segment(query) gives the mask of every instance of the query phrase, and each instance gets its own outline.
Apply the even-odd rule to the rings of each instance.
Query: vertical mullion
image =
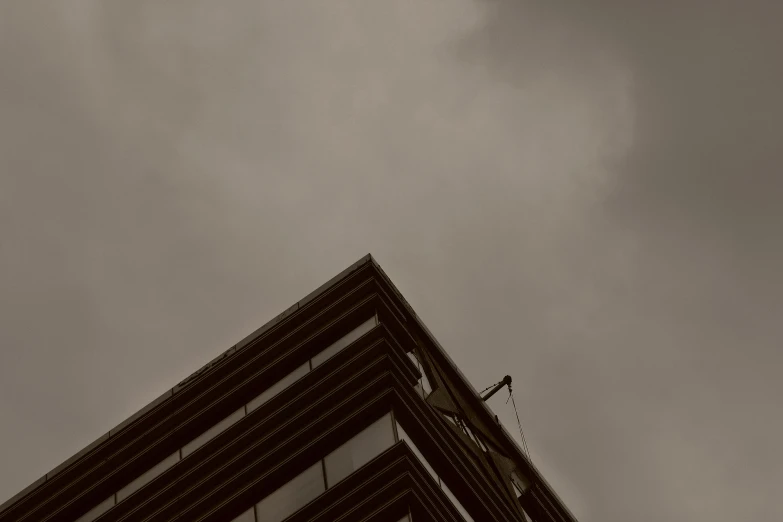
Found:
[[[323,459],[320,459],[322,469],[322,473],[324,482],[324,491],[328,490],[328,484],[326,471],[325,464],[325,458],[321,458]]]
[[[394,414],[393,408],[390,412],[392,422],[394,439],[395,443],[399,442],[400,440],[398,435],[397,424],[396,418]]]

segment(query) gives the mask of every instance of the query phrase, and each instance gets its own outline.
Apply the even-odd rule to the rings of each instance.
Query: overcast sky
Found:
[[[783,157],[783,30],[783,4],[777,1],[725,1],[405,0],[69,1],[5,0],[0,5],[0,499],[8,498],[369,251],[374,255],[475,386],[481,390],[510,372],[533,459],[581,522],[782,520],[783,426]],[[489,402],[511,432],[517,423],[502,392]]]

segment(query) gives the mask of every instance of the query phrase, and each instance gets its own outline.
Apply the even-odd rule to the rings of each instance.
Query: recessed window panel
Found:
[[[256,516],[257,522],[280,522],[304,506],[325,491],[324,479],[321,461],[319,461],[292,480],[266,497],[256,505]]]
[[[416,368],[421,372],[421,366],[418,359],[415,354],[414,351],[410,351],[406,353],[408,357]]]
[[[210,440],[241,419],[245,414],[243,406],[230,415],[208,429],[200,435],[182,447],[182,456],[183,458],[205,444]]]
[[[374,316],[369,319],[334,343],[329,346],[319,353],[312,357],[312,363],[313,369],[346,347],[360,337],[369,331],[377,324],[375,316]]]
[[[484,445],[482,441],[475,432],[473,432],[467,424],[461,421],[463,433],[464,431],[468,436],[481,450],[486,452],[487,450],[486,446]]]
[[[328,487],[331,487],[377,456],[395,443],[391,415],[387,413],[380,419],[372,424],[327,456],[324,460]]]
[[[300,378],[309,372],[309,363],[305,363],[289,374],[278,381],[256,397],[247,404],[247,412],[249,413],[256,409],[283,390],[295,382]]]
[[[473,522],[472,518],[453,493],[447,486],[443,481],[441,484],[442,489],[446,495],[464,518],[467,522]]]
[[[414,454],[437,483],[439,483],[439,479],[433,468],[410,438],[398,421],[397,426],[397,432],[399,440],[406,443]]]
[[[251,508],[246,511],[231,521],[232,522],[255,522],[255,517],[254,508]]]
[[[405,441],[405,442],[430,474],[441,487],[447,496],[458,510],[468,522],[473,522],[473,520],[462,505],[438,476],[432,467],[415,444],[413,442],[400,424],[401,423],[397,422],[397,434],[400,441]]]
[[[114,495],[112,495],[85,514],[78,518],[76,522],[90,522],[96,519],[115,505],[115,500]]]
[[[157,464],[140,476],[117,492],[117,501],[119,502],[133,493],[177,463],[180,459],[180,455],[179,451],[177,451]]]
[[[407,353],[409,358],[420,372],[421,376],[415,388],[416,394],[426,399],[427,396],[432,392],[432,388],[422,367],[421,363],[413,350]]]
[[[432,388],[428,379],[425,372],[422,369],[421,387],[422,385],[423,398],[426,398],[432,392]]]
[[[524,493],[530,486],[530,482],[521,475],[516,471],[514,471],[511,476],[512,483],[517,490],[520,495]]]
[[[414,351],[407,352],[407,356],[416,367],[421,374],[418,383],[415,387],[416,394],[426,399],[426,398],[432,391],[432,389],[420,362]]]

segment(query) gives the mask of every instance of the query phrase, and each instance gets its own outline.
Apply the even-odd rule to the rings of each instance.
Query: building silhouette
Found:
[[[576,521],[373,259],[368,255],[177,385],[1,506],[0,522],[181,521],[295,522],[360,521],[396,522],[523,521]]]

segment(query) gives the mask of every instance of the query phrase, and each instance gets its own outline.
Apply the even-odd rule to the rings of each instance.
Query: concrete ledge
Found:
[[[115,436],[120,431],[147,413],[173,395],[172,389],[170,389],[137,412],[114,428],[109,432],[111,437]]]
[[[270,321],[262,326],[237,344],[237,351],[242,349],[260,337],[283,320],[288,317],[299,309],[299,304],[297,302]]]
[[[380,269],[371,254],[367,254],[350,266],[265,324],[234,346],[223,352],[198,370],[126,419],[108,432],[100,437],[2,504],[0,508],[1,512],[48,480],[52,478],[95,448],[110,438],[116,436],[119,432],[168,399],[197,380],[197,377],[222,360],[228,358],[260,337],[265,333],[300,309],[319,297],[352,273],[368,263],[372,263]]]
[[[222,360],[232,355],[238,347],[235,345],[219,355],[190,375],[172,388],[172,393],[175,394],[191,384],[193,382],[202,374]]]
[[[368,253],[358,261],[350,266],[306,296],[267,323],[262,326],[237,344],[237,351],[242,349],[259,338],[265,333],[291,315],[309,303],[323,294],[340,281],[372,260],[372,256]]]
[[[46,475],[44,475],[3,503],[0,507],[0,514],[4,511],[18,500],[20,499],[41,485],[46,481]]]
[[[300,308],[304,307],[310,302],[324,293],[338,282],[343,279],[369,262],[373,260],[371,254],[367,254],[358,261],[350,266],[306,296],[298,302]]]
[[[48,473],[46,475],[47,480],[51,480],[54,476],[71,464],[105,441],[109,439],[111,433],[106,433],[72,456]]]

